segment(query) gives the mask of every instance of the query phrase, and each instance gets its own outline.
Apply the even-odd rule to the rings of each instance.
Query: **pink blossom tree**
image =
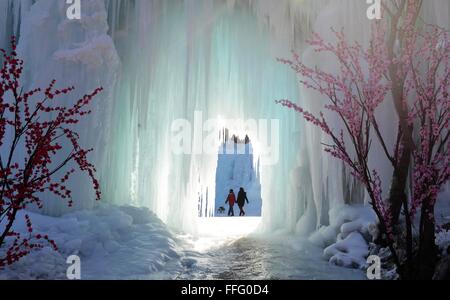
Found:
[[[307,88],[315,90],[328,99],[325,109],[337,115],[343,130],[333,129],[322,112],[315,116],[290,100],[281,100],[276,102],[296,111],[307,121],[318,127],[332,141],[324,146],[325,151],[344,163],[365,188],[371,200],[371,204],[379,220],[381,232],[394,260],[401,278],[432,278],[437,256],[435,241],[435,229],[434,208],[440,188],[448,181],[450,160],[448,136],[450,101],[448,97],[449,63],[450,50],[448,32],[435,26],[424,25],[419,29],[416,25],[422,1],[395,1],[396,13],[390,6],[383,6],[390,17],[388,21],[377,21],[373,27],[370,46],[365,49],[359,43],[349,43],[343,31],[334,31],[336,42],[327,42],[315,33],[308,42],[319,53],[326,53],[335,57],[339,64],[339,71],[335,73],[326,72],[316,67],[309,67],[302,62],[298,54],[293,53],[293,59],[278,59],[290,67],[300,76],[300,83]],[[398,133],[395,145],[388,145],[382,133],[376,113],[382,103],[392,99],[398,118]],[[373,139],[377,140],[381,146],[385,159],[393,168],[389,197],[384,200],[381,179],[376,168],[371,168],[369,161]],[[415,216],[420,209],[420,224],[417,238],[413,233]],[[405,227],[399,228],[400,208],[403,212]],[[408,176],[411,182],[410,197],[407,193]]]

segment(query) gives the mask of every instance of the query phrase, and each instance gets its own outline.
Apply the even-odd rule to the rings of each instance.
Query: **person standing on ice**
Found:
[[[243,208],[244,208],[245,202],[246,201],[248,205],[249,203],[245,190],[241,186],[239,193],[238,192],[237,203],[238,204],[240,211],[240,216],[245,216],[245,212]]]
[[[233,190],[231,188],[228,196],[225,202],[225,204],[229,203],[229,207],[228,216],[234,216],[234,210],[233,208],[236,201],[236,198]]]

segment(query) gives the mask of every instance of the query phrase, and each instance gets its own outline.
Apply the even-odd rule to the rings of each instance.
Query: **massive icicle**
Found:
[[[21,19],[20,32],[14,33],[20,36],[18,52],[25,62],[25,71],[23,79],[26,88],[47,87],[53,78],[57,80],[57,87],[75,86],[76,90],[70,97],[62,98],[58,101],[66,101],[67,105],[71,105],[82,96],[100,86],[105,87],[105,92],[93,101],[93,113],[78,126],[82,145],[88,148],[93,147],[97,150],[92,158],[98,167],[108,165],[106,149],[109,147],[106,138],[110,136],[111,118],[114,106],[112,102],[115,84],[120,64],[113,41],[107,33],[108,29],[106,9],[103,0],[84,1],[82,5],[82,20],[68,20],[66,16],[67,5],[65,1],[51,0],[39,0],[30,5],[31,1],[23,1],[15,3],[21,9],[20,16],[14,14],[14,20]],[[93,195],[91,185],[85,176],[75,176],[74,191],[75,203],[78,208],[89,208],[93,206]],[[53,214],[60,214],[68,210],[66,202],[54,201],[50,196],[44,205],[46,213]]]

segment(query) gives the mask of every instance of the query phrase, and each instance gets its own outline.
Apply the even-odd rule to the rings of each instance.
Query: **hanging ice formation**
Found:
[[[340,164],[322,153],[320,143],[323,138],[318,131],[304,124],[296,115],[275,105],[274,100],[287,98],[299,102],[313,111],[320,107],[320,97],[300,88],[295,73],[276,62],[275,57],[290,57],[290,49],[296,49],[310,65],[333,67],[331,58],[314,56],[303,42],[312,28],[327,37],[331,26],[344,28],[351,37],[365,42],[370,34],[370,22],[366,17],[366,1],[354,0],[331,1],[325,0],[258,0],[206,0],[184,1],[148,0],[82,0],[82,20],[69,20],[65,17],[66,1],[50,0],[0,1],[0,46],[4,47],[9,34],[20,35],[19,48],[27,63],[27,85],[32,86],[57,78],[68,84],[76,84],[79,94],[102,84],[107,92],[96,103],[94,114],[81,129],[84,144],[96,147],[94,158],[98,168],[105,202],[149,206],[165,223],[180,229],[195,231],[199,195],[214,195],[217,155],[174,155],[171,150],[171,123],[180,117],[193,122],[195,111],[201,111],[205,119],[220,116],[247,119],[280,119],[280,159],[277,165],[261,166],[261,190],[263,202],[263,229],[295,231],[306,234],[327,223],[329,210],[345,202],[362,202],[364,197]],[[424,6],[424,18],[448,27],[448,0],[437,0]],[[86,182],[80,179],[78,184],[79,207],[92,208],[93,200]],[[48,201],[46,213],[57,214],[64,212],[65,206]],[[385,118],[393,118],[386,107]],[[393,130],[385,128],[393,136]],[[387,166],[383,172],[391,172]]]

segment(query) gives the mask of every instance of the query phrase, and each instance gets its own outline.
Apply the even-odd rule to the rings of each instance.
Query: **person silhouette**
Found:
[[[228,202],[229,206],[228,216],[234,216],[234,208],[233,208],[236,201],[236,198],[233,190],[231,188],[230,191],[226,200],[225,203],[226,205]]]
[[[238,206],[240,210],[240,216],[245,216],[244,206],[246,201],[248,205],[249,202],[246,193],[243,187],[241,187],[238,193],[237,202]]]

